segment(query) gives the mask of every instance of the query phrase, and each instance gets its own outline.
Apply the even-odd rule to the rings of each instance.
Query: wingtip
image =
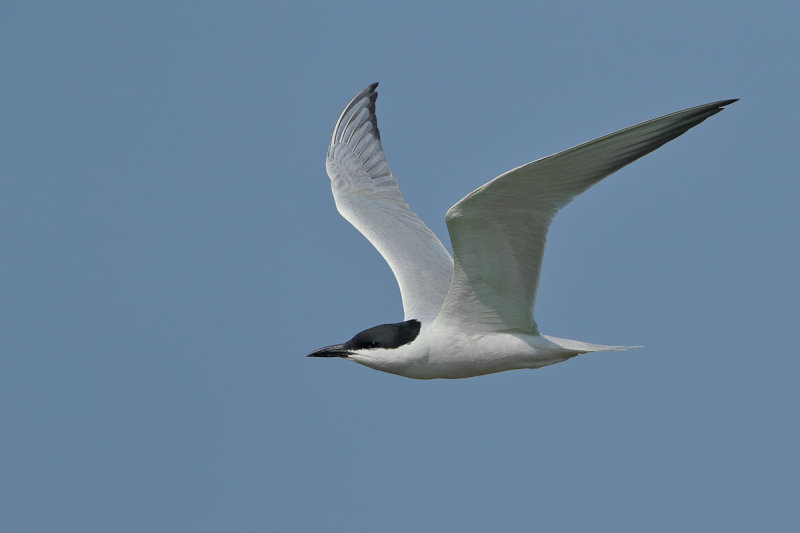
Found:
[[[367,96],[370,96],[376,93],[376,90],[380,82],[375,82],[368,85],[362,89],[354,99],[354,101]]]
[[[724,100],[717,103],[721,107],[723,107],[739,101],[738,97],[733,99]]]
[[[376,101],[378,96],[377,89],[379,82],[375,82],[370,84],[362,91],[364,95],[370,97],[373,103]]]
[[[369,101],[368,105],[369,107],[375,129],[376,135],[380,140],[380,134],[377,128],[377,120],[375,116],[375,104],[378,94],[375,89],[379,86],[377,81],[365,87],[352,98],[340,113],[334,126],[331,138],[331,146],[336,142],[336,134],[341,124],[343,119],[353,107],[365,99]]]

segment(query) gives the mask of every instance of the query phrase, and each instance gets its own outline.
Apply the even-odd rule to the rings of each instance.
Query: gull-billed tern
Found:
[[[308,357],[341,357],[371,368],[411,378],[464,378],[515,369],[533,369],[557,363],[587,352],[625,350],[628,346],[608,346],[542,335],[532,317],[547,232],[554,215],[578,195],[617,170],[670,141],[737,100],[733,99],[701,105],[643,122],[505,172],[464,197],[446,212],[446,222],[454,254],[452,258],[440,241],[405,202],[383,152],[375,112],[377,82],[363,89],[347,104],[335,124],[325,163],[338,211],[372,243],[388,263],[399,284],[404,311],[403,323],[378,325],[360,332],[347,342],[318,349]]]

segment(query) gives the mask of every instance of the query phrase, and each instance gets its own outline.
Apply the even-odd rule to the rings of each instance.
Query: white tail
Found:
[[[568,350],[583,353],[602,351],[624,351],[629,349],[640,348],[645,346],[615,346],[596,344],[575,340],[566,339],[545,335],[541,335],[548,340]]]

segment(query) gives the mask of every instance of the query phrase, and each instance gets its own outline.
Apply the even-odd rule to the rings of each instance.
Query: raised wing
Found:
[[[335,125],[326,161],[326,169],[332,183],[332,190],[338,211],[371,242],[388,263],[399,284],[404,310],[405,320],[416,319],[423,321],[433,319],[439,312],[452,278],[453,261],[441,242],[408,206],[399,190],[397,182],[392,175],[382,149],[375,111],[376,83],[365,88],[344,108]]]
[[[691,108],[635,125],[519,167],[501,175],[469,194],[448,210],[446,219],[455,258],[453,280],[437,321],[489,331],[507,331],[538,332],[533,316],[533,309],[548,228],[555,214],[575,197],[610,174],[677,137],[736,100],[726,100]]]

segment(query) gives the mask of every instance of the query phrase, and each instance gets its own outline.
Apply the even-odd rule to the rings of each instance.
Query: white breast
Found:
[[[410,344],[389,350],[373,350],[369,353],[350,356],[354,361],[372,368],[407,377],[421,379],[471,377],[514,369],[537,368],[560,362],[584,352],[562,346],[548,336],[511,333],[471,333],[451,327],[439,327],[434,324],[422,330],[417,338]]]

